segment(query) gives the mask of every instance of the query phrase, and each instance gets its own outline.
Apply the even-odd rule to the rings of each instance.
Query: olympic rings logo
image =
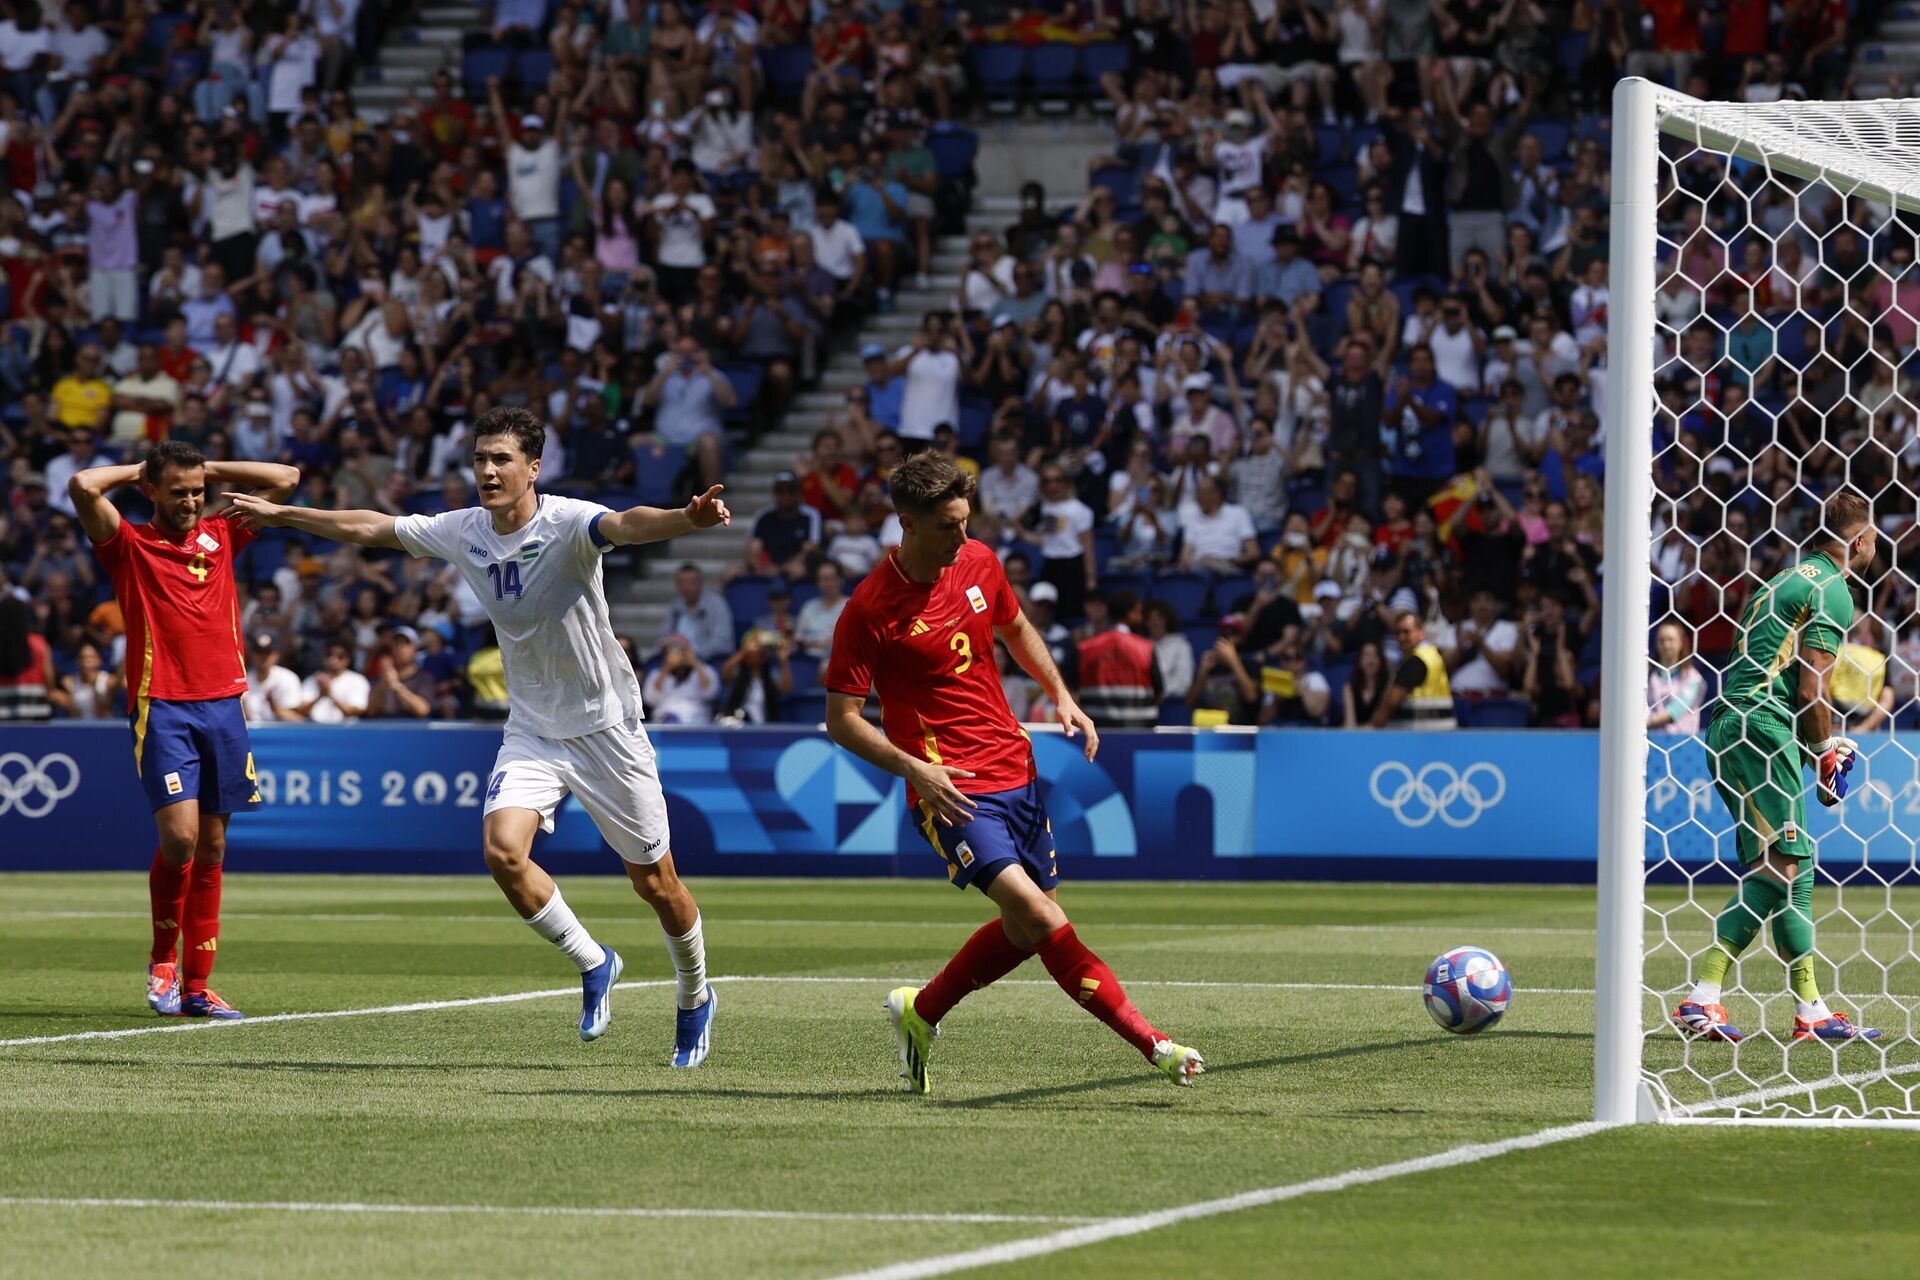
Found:
[[[67,754],[59,752],[51,753],[37,762],[27,755],[17,752],[0,753],[0,816],[16,809],[23,818],[36,819],[46,816],[63,799],[74,793],[79,786],[81,774],[76,762]]]
[[[1375,802],[1390,810],[1402,825],[1412,828],[1424,827],[1437,817],[1448,826],[1461,830],[1474,824],[1484,812],[1500,804],[1507,786],[1503,772],[1490,762],[1476,762],[1460,772],[1446,762],[1430,762],[1416,771],[1400,761],[1388,761],[1376,767],[1370,778],[1370,791]]]

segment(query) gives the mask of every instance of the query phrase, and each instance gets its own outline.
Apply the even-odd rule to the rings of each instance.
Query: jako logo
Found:
[[[76,792],[80,782],[80,771],[75,761],[65,753],[51,753],[37,762],[21,752],[0,753],[0,816],[16,809],[25,818],[36,819],[46,816],[61,800]]]
[[[1370,792],[1375,802],[1392,811],[1398,821],[1409,828],[1423,827],[1437,817],[1448,826],[1461,830],[1474,824],[1485,811],[1498,805],[1504,797],[1507,783],[1501,770],[1490,762],[1476,762],[1460,772],[1446,762],[1430,762],[1416,772],[1403,762],[1389,761],[1377,766],[1370,778]]]

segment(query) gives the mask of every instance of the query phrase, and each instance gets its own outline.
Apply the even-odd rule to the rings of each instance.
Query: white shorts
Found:
[[[655,752],[638,718],[578,737],[555,740],[508,726],[487,787],[484,814],[511,807],[539,813],[543,830],[552,833],[556,808],[570,792],[578,798],[609,845],[627,862],[644,865],[658,861],[669,849],[669,824],[664,795],[659,782]]]

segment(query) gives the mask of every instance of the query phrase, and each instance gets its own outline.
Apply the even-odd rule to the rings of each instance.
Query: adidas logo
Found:
[[[170,918],[155,921],[153,926],[157,929],[174,930],[180,927],[176,921]]]
[[[1080,983],[1080,990],[1077,997],[1080,1003],[1084,1004],[1091,1000],[1101,985],[1100,981],[1092,978],[1083,978]]]
[[[916,617],[910,629],[910,636],[918,636],[930,632],[932,628],[922,619]]]
[[[217,952],[217,937],[211,937],[197,945],[194,949],[198,951],[209,952]]]

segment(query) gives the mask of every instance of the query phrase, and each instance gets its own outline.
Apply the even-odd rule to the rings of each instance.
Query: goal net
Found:
[[[1631,79],[1616,89],[1611,203],[1606,574],[1596,1118],[1617,1121],[1920,1125],[1920,865],[1920,725],[1915,702],[1915,533],[1920,303],[1920,101],[1709,103]],[[1833,729],[1861,743],[1848,797],[1836,807],[1821,806],[1805,771],[1803,816],[1745,802],[1737,819],[1715,788],[1743,747],[1767,748],[1745,716],[1708,735],[1738,649],[1742,611],[1777,573],[1796,571],[1821,531],[1821,503],[1843,487],[1866,497],[1881,538],[1875,561],[1849,581],[1855,612],[1832,676]],[[1686,1035],[1671,1016],[1719,966],[1704,963],[1728,931],[1715,925],[1742,884],[1741,825],[1764,847],[1815,851],[1811,904],[1782,888],[1746,899],[1772,907],[1720,981],[1726,1023],[1745,1035],[1738,1043]],[[1796,909],[1812,924],[1812,980],[1824,1005],[1880,1037],[1842,1042],[1796,1035],[1796,1014],[1823,1012],[1781,952],[1806,934],[1781,926]],[[1774,666],[1798,670],[1789,641]]]

